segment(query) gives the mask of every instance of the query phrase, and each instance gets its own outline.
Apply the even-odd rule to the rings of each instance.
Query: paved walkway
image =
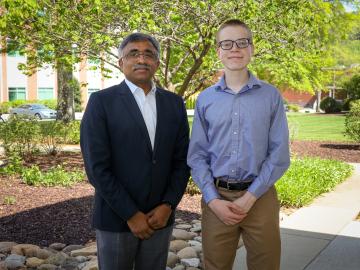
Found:
[[[300,209],[281,222],[282,251],[281,270],[360,270],[360,221],[359,217],[360,205],[360,164],[351,164],[356,168],[353,174],[348,180],[337,186],[335,190],[322,196],[314,201],[311,205]],[[238,250],[236,259],[233,270],[243,270],[247,269],[245,261],[246,250],[243,247]]]

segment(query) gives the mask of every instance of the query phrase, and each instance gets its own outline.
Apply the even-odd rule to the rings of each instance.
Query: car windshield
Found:
[[[49,109],[45,106],[40,104],[38,105],[32,105],[32,108],[35,109]]]

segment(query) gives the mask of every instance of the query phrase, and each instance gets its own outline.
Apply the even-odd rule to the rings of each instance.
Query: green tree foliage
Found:
[[[360,75],[356,74],[358,75],[355,75],[348,81],[343,84],[343,87],[347,94],[349,98],[353,100],[358,99],[360,99]]]
[[[52,63],[62,75],[58,76],[59,80],[59,108],[65,119],[73,117],[71,111],[73,96],[67,81],[71,80],[72,66],[84,57],[100,59],[99,67],[106,74],[105,62],[117,68],[117,54],[114,50],[123,36],[133,31],[143,31],[156,35],[162,46],[161,65],[156,79],[157,83],[187,98],[217,80],[218,71],[221,66],[216,56],[214,40],[216,31],[221,23],[228,19],[238,18],[248,23],[254,32],[255,58],[251,68],[258,76],[271,82],[283,89],[290,88],[311,92],[315,89],[322,88],[329,79],[330,74],[321,70],[322,67],[331,66],[334,62],[329,47],[344,36],[348,32],[347,25],[351,18],[346,13],[340,1],[304,0],[266,0],[262,1],[250,0],[227,1],[223,0],[208,0],[198,1],[190,0],[156,1],[148,0],[138,1],[116,0],[84,0],[80,1],[72,0],[0,0],[0,27],[1,35],[9,37],[27,56],[26,70],[30,72],[45,63]]]
[[[346,115],[345,124],[345,134],[350,138],[356,141],[356,142],[360,142],[360,100],[356,100],[358,101],[353,101],[350,105],[350,112]]]

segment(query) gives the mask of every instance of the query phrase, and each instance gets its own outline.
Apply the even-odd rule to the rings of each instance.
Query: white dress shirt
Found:
[[[155,97],[156,87],[154,83],[152,83],[152,88],[146,96],[144,90],[131,82],[125,78],[125,83],[127,84],[131,91],[136,101],[141,112],[147,128],[151,143],[153,149],[154,149],[155,131],[156,131],[157,117],[156,99]]]

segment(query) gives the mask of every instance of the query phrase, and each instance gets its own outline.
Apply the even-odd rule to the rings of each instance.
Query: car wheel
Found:
[[[43,119],[42,118],[40,114],[36,113],[35,115],[35,119],[36,118],[39,120]]]

